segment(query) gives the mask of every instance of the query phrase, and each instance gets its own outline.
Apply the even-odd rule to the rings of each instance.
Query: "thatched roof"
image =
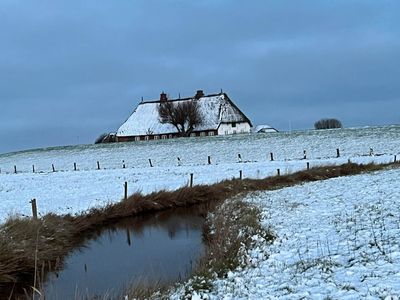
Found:
[[[250,121],[229,98],[226,93],[218,93],[220,94],[206,95],[194,100],[198,102],[199,108],[203,118],[203,122],[200,126],[196,127],[194,131],[198,131],[217,130],[221,123],[244,122],[248,122],[252,126]],[[178,133],[174,125],[161,123],[159,119],[158,108],[160,101],[157,101],[151,101],[141,102],[130,116],[121,126],[117,131],[117,137],[130,136],[153,135],[159,134]],[[191,101],[195,98],[185,98],[183,99],[173,99],[168,101],[178,102]]]

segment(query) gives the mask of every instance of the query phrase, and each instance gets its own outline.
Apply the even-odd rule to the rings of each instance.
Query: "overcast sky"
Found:
[[[193,95],[197,89],[203,89],[206,94],[218,92],[222,88],[255,124],[268,124],[282,130],[312,128],[315,121],[324,117],[336,117],[346,126],[400,124],[400,1],[371,1],[365,0],[319,1],[226,1],[222,0],[172,1],[163,0],[75,1],[34,1],[0,0],[0,153],[47,146],[92,143],[100,133],[114,131],[124,122],[141,99],[157,99],[163,89],[172,97]]]

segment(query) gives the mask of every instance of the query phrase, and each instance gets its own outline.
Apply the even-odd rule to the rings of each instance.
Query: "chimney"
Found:
[[[163,91],[160,95],[160,102],[166,102],[168,100],[167,95],[167,93],[166,95]]]
[[[197,90],[195,97],[195,99],[198,99],[204,96],[204,94],[203,90]]]

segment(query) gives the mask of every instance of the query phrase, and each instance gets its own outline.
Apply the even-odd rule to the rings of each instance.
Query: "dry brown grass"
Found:
[[[239,196],[223,203],[213,212],[212,218],[208,220],[205,227],[212,230],[204,230],[207,247],[207,252],[198,269],[198,273],[203,274],[217,274],[218,278],[224,276],[228,270],[236,269],[240,262],[241,256],[239,255],[241,248],[249,249],[251,242],[251,238],[255,235],[261,236],[268,242],[272,242],[275,238],[274,234],[269,230],[264,229],[261,225],[261,211],[253,205],[244,202]]]
[[[33,220],[25,218],[12,218],[8,220],[0,228],[0,292],[2,289],[11,294],[10,289],[17,293],[28,287],[39,289],[45,274],[49,270],[53,270],[61,267],[62,258],[66,255],[71,247],[71,240],[76,232],[74,227],[68,219],[53,214],[49,214],[38,220]]]
[[[29,286],[38,287],[38,277],[43,277],[44,274],[38,275],[38,270],[44,273],[48,270],[55,270],[62,266],[63,259],[71,249],[80,245],[84,240],[103,226],[125,217],[196,204],[210,202],[217,202],[248,191],[276,189],[301,183],[380,170],[389,166],[398,167],[400,163],[394,163],[383,165],[360,165],[348,163],[340,166],[321,167],[282,176],[277,176],[259,180],[246,179],[242,180],[234,179],[207,186],[184,187],[172,192],[164,191],[156,192],[145,196],[138,194],[134,194],[127,199],[115,204],[111,204],[103,208],[97,208],[78,216],[60,216],[49,214],[37,220],[25,218],[11,218],[5,223],[0,226],[0,296],[21,286]]]

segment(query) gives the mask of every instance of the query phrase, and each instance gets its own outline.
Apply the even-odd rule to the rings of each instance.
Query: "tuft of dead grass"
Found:
[[[244,202],[239,198],[235,198],[221,204],[213,213],[206,224],[208,230],[203,231],[207,246],[207,254],[202,262],[202,266],[198,268],[201,273],[217,274],[218,277],[224,277],[228,270],[232,270],[239,266],[241,259],[240,252],[249,248],[252,243],[252,236],[258,236],[271,243],[275,238],[273,232],[268,229],[264,229],[261,225],[261,211],[253,205]]]
[[[61,267],[62,259],[68,252],[71,247],[71,241],[76,231],[72,224],[68,219],[53,214],[49,214],[40,219],[36,220],[25,218],[12,218],[7,220],[0,228],[0,291],[3,290],[11,296],[14,292],[17,294],[27,289],[31,291],[39,290],[44,280],[45,273],[51,270],[55,270]],[[16,295],[11,298],[17,298]]]

